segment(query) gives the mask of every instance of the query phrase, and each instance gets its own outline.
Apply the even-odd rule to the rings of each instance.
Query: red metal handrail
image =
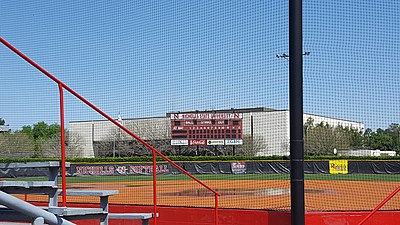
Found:
[[[391,199],[400,191],[400,186],[398,187],[380,203],[367,215],[368,216],[364,218],[358,225],[362,225],[363,224],[373,215],[381,208]]]
[[[220,195],[217,191],[208,186],[178,165],[171,160],[138,136],[112,118],[76,92],[47,71],[35,62],[29,58],[16,48],[9,43],[4,39],[0,37],[0,42],[26,61],[44,74],[52,80],[57,83],[59,88],[60,94],[60,115],[62,126],[61,130],[62,148],[61,146],[62,164],[62,181],[63,205],[66,205],[66,175],[65,158],[64,133],[64,112],[63,93],[63,89],[65,89],[77,98],[101,115],[131,136],[152,151],[153,159],[153,187],[154,219],[154,224],[156,224],[157,212],[156,185],[156,156],[158,155],[163,159],[171,164],[180,171],[198,183],[205,188],[214,193],[215,197],[215,224],[218,225],[218,198]]]
[[[58,87],[59,87],[60,105],[60,129],[61,133],[60,138],[61,152],[61,163],[62,169],[61,167],[62,175],[62,206],[66,208],[66,161],[65,142],[65,127],[64,122],[65,124],[64,117],[64,100],[63,87],[59,82]]]
[[[156,181],[157,177],[156,160],[156,154],[154,150],[152,151],[153,165],[153,204],[154,220],[154,224],[157,224],[157,194]]]

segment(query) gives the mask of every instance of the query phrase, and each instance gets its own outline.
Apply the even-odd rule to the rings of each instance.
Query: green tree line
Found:
[[[369,149],[374,150],[376,149],[384,151],[393,151],[400,152],[400,128],[399,124],[395,123],[390,124],[388,128],[384,129],[380,128],[373,132],[369,127],[364,132],[350,127],[344,127],[340,125],[334,126],[323,122],[315,124],[313,119],[310,116],[307,120],[304,126],[304,147],[306,155],[330,155],[334,154],[334,149],[341,150],[356,150]]]
[[[59,157],[60,153],[60,137],[61,129],[59,124],[50,124],[50,125],[43,121],[30,125],[25,125],[19,130],[11,132],[6,132],[0,133],[0,157],[9,157],[13,158],[20,157],[31,157],[35,158],[42,157]],[[66,148],[71,156],[79,150],[79,139],[72,135],[66,130],[65,135],[66,136],[65,141]],[[5,124],[4,119],[0,118],[0,122]]]

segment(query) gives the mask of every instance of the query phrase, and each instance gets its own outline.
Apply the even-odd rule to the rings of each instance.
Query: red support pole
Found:
[[[154,225],[157,225],[157,185],[156,187],[157,181],[157,174],[156,157],[157,155],[155,151],[153,150],[152,149],[153,165],[153,201],[154,221]]]
[[[395,190],[385,199],[373,209],[373,211],[367,215],[367,217],[362,220],[359,224],[360,225],[364,224],[370,217],[374,214],[382,207],[391,199],[400,191],[400,186]]]
[[[215,194],[215,225],[218,225],[218,196],[219,195]]]
[[[60,96],[60,124],[61,134],[60,132],[61,137],[61,141],[60,146],[61,144],[61,167],[62,187],[62,206],[66,208],[66,162],[65,143],[65,127],[64,122],[65,124],[64,117],[64,102],[63,87],[62,83],[58,83],[59,90]]]

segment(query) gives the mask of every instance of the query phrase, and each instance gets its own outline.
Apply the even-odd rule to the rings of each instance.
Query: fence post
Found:
[[[218,194],[215,194],[215,225],[218,225]]]
[[[157,180],[157,174],[156,157],[157,155],[155,150],[153,149],[152,148],[153,166],[153,201],[154,221],[154,225],[157,225],[157,189],[156,185],[157,183],[156,178]]]
[[[62,83],[58,83],[60,98],[60,126],[61,144],[60,142],[61,148],[61,167],[62,187],[62,206],[66,208],[66,160],[65,143],[65,139],[64,110],[64,104],[63,87]]]

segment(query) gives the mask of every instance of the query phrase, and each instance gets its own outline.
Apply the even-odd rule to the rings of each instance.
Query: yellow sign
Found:
[[[330,174],[348,174],[348,160],[329,160],[329,168]]]

